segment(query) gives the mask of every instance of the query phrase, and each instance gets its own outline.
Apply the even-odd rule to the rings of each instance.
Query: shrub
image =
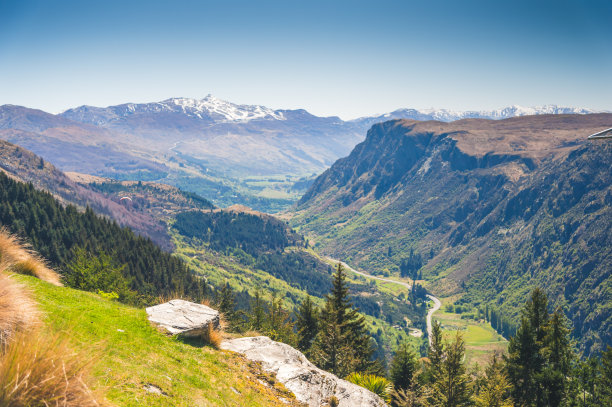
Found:
[[[222,340],[222,336],[220,332],[220,331],[214,329],[214,327],[210,323],[206,332],[203,339],[205,342],[211,346],[216,349],[219,349]]]
[[[0,231],[0,271],[8,269],[17,273],[31,275],[55,285],[61,285],[59,274],[49,268],[41,258],[30,250],[16,238],[6,231],[3,227]]]
[[[0,276],[0,352],[4,349],[13,338],[16,333],[30,328],[38,323],[38,318],[39,314],[34,303],[23,287],[12,280],[8,275],[1,273]]]
[[[370,374],[362,374],[357,372],[353,372],[345,379],[350,382],[365,388],[383,398],[387,403],[390,402],[390,395],[393,388],[391,382],[387,379],[383,377]]]
[[[5,406],[23,407],[51,406],[82,407],[99,406],[95,396],[85,383],[87,375],[88,361],[81,355],[70,350],[66,344],[66,340],[56,336],[49,336],[42,332],[19,333],[5,349],[0,356],[0,405]]]

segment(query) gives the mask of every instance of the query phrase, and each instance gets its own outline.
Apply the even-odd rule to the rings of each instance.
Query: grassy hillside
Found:
[[[256,366],[237,355],[196,344],[190,344],[168,336],[158,331],[148,323],[145,311],[102,298],[97,295],[64,287],[57,287],[32,277],[16,276],[17,280],[29,288],[44,314],[44,321],[50,334],[57,333],[69,336],[75,349],[86,351],[92,362],[93,387],[103,393],[112,404],[119,406],[233,406],[253,405],[270,406],[278,405],[280,396],[288,400],[293,397]],[[148,392],[145,388],[152,385],[162,390],[163,395]]]

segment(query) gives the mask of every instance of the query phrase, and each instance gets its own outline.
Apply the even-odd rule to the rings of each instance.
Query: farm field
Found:
[[[458,331],[462,334],[466,345],[466,362],[468,367],[478,364],[481,367],[487,363],[492,354],[496,352],[501,353],[506,351],[508,345],[508,341],[500,335],[492,328],[488,322],[481,320],[462,319],[460,314],[445,311],[444,306],[433,315],[433,319],[441,323],[445,338],[449,339]],[[446,301],[442,300],[445,306]]]

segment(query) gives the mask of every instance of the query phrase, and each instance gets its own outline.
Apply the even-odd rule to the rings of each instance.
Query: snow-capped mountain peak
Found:
[[[285,120],[284,113],[263,106],[255,105],[239,105],[219,99],[209,94],[204,99],[184,98],[171,98],[160,102],[146,103],[130,103],[102,108],[87,106],[83,106],[63,112],[62,116],[70,118],[74,120],[87,122],[97,125],[103,125],[132,115],[152,113],[156,114],[171,113],[179,113],[192,118],[200,119],[207,122],[220,123],[240,123],[258,119],[279,120]]]
[[[202,118],[204,116],[209,117],[217,122],[244,122],[256,119],[267,119],[284,120],[285,118],[281,112],[259,105],[239,105],[219,99],[210,94],[203,99],[179,98],[172,98],[159,103],[173,110],[180,109],[187,115],[193,115]]]

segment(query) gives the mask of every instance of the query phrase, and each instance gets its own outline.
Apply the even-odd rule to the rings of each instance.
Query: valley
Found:
[[[346,272],[346,300],[357,308],[372,351],[369,370],[385,376],[401,348],[428,358],[436,345],[436,323],[443,330],[439,340],[450,346],[460,332],[464,348],[462,362],[476,373],[489,363],[491,355],[509,352],[509,338],[517,333],[521,309],[531,291],[539,286],[545,290],[555,310],[561,310],[574,325],[573,336],[584,355],[600,353],[610,341],[610,314],[605,296],[609,285],[610,243],[610,146],[586,143],[581,134],[593,132],[612,121],[612,114],[539,115],[497,120],[467,119],[452,122],[396,120],[375,124],[347,157],[338,159],[331,166],[271,167],[264,153],[262,164],[269,172],[241,168],[230,156],[250,161],[254,157],[237,150],[224,155],[219,139],[210,145],[176,130],[173,144],[154,131],[161,106],[138,105],[109,108],[103,112],[88,108],[57,117],[16,109],[20,129],[0,129],[1,135],[41,150],[34,140],[70,133],[70,145],[85,145],[96,137],[119,137],[119,132],[133,131],[138,144],[153,136],[149,152],[126,147],[140,159],[127,161],[127,168],[97,161],[86,164],[64,155],[58,168],[22,146],[0,141],[4,209],[0,213],[4,226],[25,239],[79,288],[138,307],[157,303],[168,296],[212,302],[226,312],[226,334],[242,336],[253,330],[298,347],[296,324],[308,300],[319,313],[326,310],[341,264]],[[87,269],[88,264],[106,264],[117,279],[93,290],[93,282],[76,283],[75,270]],[[106,393],[124,405],[143,390],[140,384],[133,383],[120,393]],[[44,230],[61,230],[67,245],[47,245]],[[289,112],[251,117],[246,121],[288,120]],[[156,263],[152,269],[143,256],[146,247],[162,247],[155,255]],[[325,363],[316,347],[300,349],[319,363]],[[214,158],[194,158],[211,145],[220,153]],[[173,112],[188,122],[214,119]],[[246,125],[243,116],[225,117],[221,122]],[[273,387],[263,397],[284,397],[284,389]],[[174,385],[153,377],[146,380],[163,389]],[[100,234],[75,243],[88,227]],[[242,148],[260,156],[263,152],[247,142]],[[17,196],[35,203],[30,209],[20,205]],[[92,122],[92,111],[111,116]],[[42,207],[61,214],[47,219]],[[221,142],[239,146],[238,139],[230,137]],[[270,325],[256,322],[269,313]],[[112,233],[122,236],[114,249]],[[125,247],[139,247],[133,257]],[[160,160],[156,149],[161,148],[167,154]],[[426,361],[420,374],[429,375]],[[184,108],[177,100],[169,103]],[[265,405],[265,399],[252,402]]]
[[[586,137],[612,121],[612,116],[595,114],[521,117],[498,121],[462,120],[447,124],[439,122],[391,121],[373,126],[364,142],[358,145],[348,157],[339,160],[316,180],[292,213],[291,224],[308,238],[318,251],[383,276],[399,275],[401,264],[413,250],[423,261],[418,271],[428,289],[443,297],[461,294],[456,302],[475,313],[496,309],[496,328],[505,335],[512,334],[519,319],[518,312],[532,286],[541,285],[550,294],[555,307],[561,307],[574,324],[574,334],[586,352],[600,348],[610,342],[610,312],[594,304],[604,302],[609,284],[610,244],[610,144],[592,144]]]

